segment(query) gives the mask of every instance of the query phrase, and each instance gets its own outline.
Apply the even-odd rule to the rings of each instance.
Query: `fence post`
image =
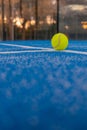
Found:
[[[4,33],[5,29],[4,22],[4,0],[1,1],[2,7],[2,40],[4,40]]]
[[[57,0],[57,34],[59,31],[59,0]]]

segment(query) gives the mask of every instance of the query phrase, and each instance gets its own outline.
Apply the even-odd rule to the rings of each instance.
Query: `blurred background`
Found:
[[[71,39],[87,39],[87,0],[81,1],[83,0],[77,0],[79,1],[73,0],[0,0],[0,40],[19,40],[38,39],[50,39],[54,33],[60,32],[64,33]]]

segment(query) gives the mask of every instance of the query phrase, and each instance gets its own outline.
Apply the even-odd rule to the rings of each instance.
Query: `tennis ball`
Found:
[[[52,47],[56,50],[65,50],[68,46],[68,38],[65,34],[61,33],[58,33],[54,35],[53,36],[51,40]]]

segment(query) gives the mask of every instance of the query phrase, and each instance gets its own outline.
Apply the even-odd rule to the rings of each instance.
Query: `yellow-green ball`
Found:
[[[65,34],[61,33],[58,33],[54,35],[53,36],[51,40],[52,47],[56,50],[65,50],[68,46],[68,38]]]

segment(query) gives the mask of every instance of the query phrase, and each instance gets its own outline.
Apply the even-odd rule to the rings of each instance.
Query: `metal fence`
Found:
[[[29,39],[49,39],[53,36],[52,35],[58,32],[62,32],[69,36],[70,39],[87,39],[87,5],[87,0],[84,1],[80,0],[79,1],[73,0],[0,0],[0,39],[3,40],[15,40],[24,39],[22,40]]]
[[[59,22],[59,30],[62,31],[62,32],[67,34],[70,39],[77,39],[82,40],[87,39],[87,0],[84,1],[80,0],[61,0],[60,3],[60,13],[59,17],[60,15]]]
[[[0,39],[4,40],[8,40],[25,39],[47,39],[51,38],[52,35],[57,32],[57,6],[59,2],[58,0],[23,0],[0,0],[0,15],[1,13],[0,22]]]

